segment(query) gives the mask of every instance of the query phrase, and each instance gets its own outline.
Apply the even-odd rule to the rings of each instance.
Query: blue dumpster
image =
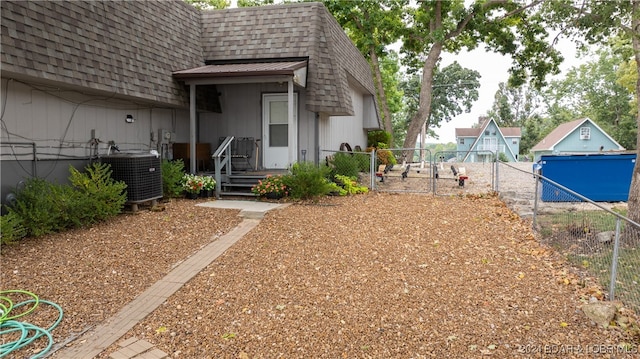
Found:
[[[610,202],[627,201],[634,167],[636,160],[636,154],[626,153],[622,154],[595,154],[573,155],[542,155],[539,163],[541,167],[541,175],[593,201],[602,202]],[[577,201],[575,197],[568,194],[549,182],[542,180],[542,192],[541,197],[542,201],[557,202]]]

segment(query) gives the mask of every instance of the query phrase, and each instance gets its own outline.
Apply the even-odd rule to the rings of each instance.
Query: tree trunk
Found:
[[[636,147],[637,157],[633,172],[628,201],[628,217],[637,223],[640,223],[640,136],[637,136]],[[638,71],[638,78],[636,84],[636,98],[638,106],[640,107],[640,40],[639,36],[640,32],[640,0],[634,0],[632,14],[632,31],[631,35],[632,39],[632,43],[636,64]],[[638,110],[636,122],[637,122],[637,126],[640,130],[640,108]]]
[[[423,67],[422,77],[419,100],[419,107],[417,112],[412,118],[409,124],[403,148],[408,149],[415,149],[417,138],[423,126],[428,130],[432,103],[432,89],[433,85],[434,71],[440,57],[443,47],[443,42],[437,41],[432,46],[429,51],[428,55]],[[407,151],[403,151],[403,156],[407,156],[413,152]],[[406,158],[407,161],[412,161],[412,158]]]
[[[379,104],[382,108],[383,114],[383,124],[384,130],[391,134],[391,142],[393,142],[393,128],[392,124],[390,111],[388,105],[384,88],[380,66],[376,52],[374,46],[372,45],[369,52],[370,53],[371,65],[373,69],[375,75],[376,83],[376,88],[378,92],[378,96]]]

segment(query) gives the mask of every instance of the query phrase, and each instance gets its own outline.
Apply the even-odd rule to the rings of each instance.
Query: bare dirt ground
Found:
[[[149,341],[174,358],[477,358],[489,355],[498,358],[578,357],[637,358],[638,339],[618,325],[604,329],[591,323],[579,308],[592,298],[602,298],[602,289],[589,280],[578,279],[561,256],[536,241],[528,226],[496,197],[475,195],[444,197],[415,194],[372,193],[365,195],[328,198],[316,203],[299,203],[268,213],[260,224],[122,338],[136,337]],[[53,332],[56,343],[69,343],[79,333],[109,317],[181,261],[240,222],[237,211],[196,207],[194,201],[176,200],[166,204],[164,211],[127,214],[94,228],[75,230],[2,247],[0,288],[26,289],[63,306],[66,318]],[[621,307],[620,315],[635,321],[633,314]],[[617,349],[620,344],[632,347],[626,354]],[[116,349],[114,345],[98,357],[105,358]],[[23,350],[21,358],[33,353]]]

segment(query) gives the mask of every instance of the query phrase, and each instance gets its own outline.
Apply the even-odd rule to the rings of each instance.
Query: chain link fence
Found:
[[[335,173],[353,177],[357,176],[361,185],[368,185],[370,190],[385,192],[430,193],[441,195],[455,195],[475,193],[488,193],[494,191],[497,177],[495,155],[487,151],[442,151],[434,154],[429,149],[413,148],[395,148],[393,149],[380,149],[370,152],[321,150],[320,154],[328,166],[333,168]],[[478,162],[463,162],[472,158]]]
[[[405,192],[430,193],[434,191],[432,155],[428,149],[403,149],[382,149],[370,152],[321,150],[320,155],[326,165],[330,166],[335,174],[347,175],[351,177],[357,176],[360,184],[365,185],[371,190],[387,192]]]
[[[370,190],[372,187],[372,171],[374,164],[373,157],[375,154],[374,152],[354,151],[346,151],[320,150],[320,157],[324,163],[326,165],[332,168],[331,176],[342,175],[354,178],[357,180],[360,185],[367,186]]]
[[[509,163],[499,162],[497,190],[504,201],[522,217],[531,217],[533,230],[537,233],[540,241],[552,247],[564,256],[583,278],[594,278],[599,285],[606,289],[607,293],[592,293],[600,299],[620,300],[635,310],[640,310],[640,225],[626,217],[627,207],[626,203],[595,202],[550,179],[543,176],[533,169],[534,163]]]
[[[489,193],[494,191],[496,175],[494,157],[494,153],[487,151],[442,151],[434,153],[434,166],[437,170],[436,182],[434,188],[434,194],[441,195],[448,195],[478,193]],[[476,162],[465,162],[471,160],[472,159]]]
[[[432,154],[428,149],[412,148],[398,148],[394,149],[380,149],[375,151],[375,162],[373,176],[373,189],[377,191],[390,192],[402,192],[429,193],[433,192],[434,169],[432,163]]]

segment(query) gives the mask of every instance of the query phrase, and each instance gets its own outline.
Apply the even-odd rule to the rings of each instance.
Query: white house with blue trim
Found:
[[[473,128],[455,128],[458,155],[458,159],[462,162],[483,162],[492,161],[495,156],[502,152],[510,162],[518,161],[519,148],[521,136],[521,129],[514,127],[499,127],[496,122],[492,119],[481,117],[478,126]]]
[[[534,161],[538,161],[542,155],[565,154],[580,154],[615,151],[624,151],[624,148],[593,121],[587,117],[569,122],[561,124],[531,149],[531,151],[534,155]]]

